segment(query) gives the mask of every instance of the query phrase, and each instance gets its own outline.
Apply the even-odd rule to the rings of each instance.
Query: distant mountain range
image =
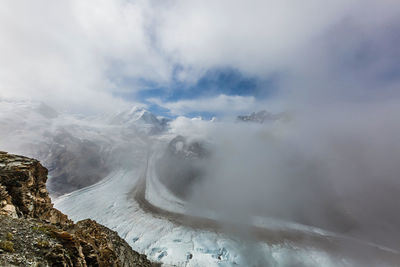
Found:
[[[168,131],[170,119],[158,116],[142,107],[134,107],[103,116],[85,117],[62,113],[43,103],[28,101],[13,101],[0,99],[0,149],[37,158],[49,169],[49,177],[48,188],[51,194],[60,195],[91,185],[105,177],[117,166],[123,166],[128,170],[134,163],[129,155],[134,148],[132,145],[140,137],[150,138],[154,135],[158,135]],[[287,116],[283,113],[273,114],[263,110],[246,116],[238,116],[236,121],[262,123],[271,122],[283,119]]]
[[[131,109],[118,112],[110,117],[109,121],[111,125],[124,125],[125,127],[129,127],[140,128],[141,132],[148,134],[156,134],[161,132],[165,129],[167,125],[170,120],[168,118],[156,117],[154,114],[143,108],[134,106]]]
[[[245,122],[264,123],[272,122],[280,120],[284,120],[288,119],[288,114],[284,112],[274,114],[264,110],[258,112],[254,112],[249,115],[243,115],[237,116],[237,121],[241,122]]]
[[[48,184],[49,191],[53,194],[58,195],[70,192],[94,184],[108,174],[115,165],[124,165],[127,169],[132,163],[128,156],[130,152],[132,144],[137,136],[149,136],[161,133],[167,129],[169,120],[163,117],[158,118],[146,109],[137,107],[104,116],[92,117],[84,117],[61,113],[44,103],[28,101],[14,101],[0,100],[0,147],[4,150],[37,158],[49,169],[50,178]]]

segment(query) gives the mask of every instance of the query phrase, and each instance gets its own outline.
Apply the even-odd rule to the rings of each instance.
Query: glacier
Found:
[[[55,199],[55,207],[68,215],[74,220],[79,220],[89,217],[107,226],[116,231],[136,250],[147,255],[151,259],[161,263],[165,266],[313,266],[356,266],[357,262],[351,257],[334,255],[323,248],[303,246],[299,244],[284,241],[273,244],[215,229],[197,227],[174,219],[170,214],[188,214],[185,202],[175,196],[159,182],[154,170],[154,160],[159,153],[159,148],[169,138],[162,136],[153,141],[153,151],[149,151],[148,146],[144,145],[136,147],[133,161],[136,167],[130,170],[117,170],[103,180],[92,186],[67,194]],[[323,242],[334,243],[339,239],[343,243],[356,243],[361,246],[370,246],[354,240],[350,240],[324,230],[299,224],[264,218],[256,218],[254,226],[279,231],[296,231],[307,237],[313,237],[322,238]],[[154,213],[145,210],[135,199],[134,195],[138,185],[144,180],[146,185],[144,197],[150,204],[166,212]],[[371,249],[386,252],[383,248],[375,247],[371,244]],[[209,213],[206,219],[215,219],[215,215]],[[381,267],[385,264],[383,260]]]
[[[96,165],[92,166],[97,178],[82,185],[65,194],[52,194],[54,206],[75,221],[87,218],[93,219],[116,231],[136,250],[147,255],[151,259],[166,266],[364,266],[370,264],[377,266],[395,266],[400,260],[398,251],[315,227],[278,219],[255,216],[248,220],[249,225],[231,225],[225,221],[220,221],[220,215],[214,209],[193,212],[190,203],[174,194],[161,182],[156,171],[155,163],[172,139],[181,134],[190,138],[195,139],[203,136],[201,130],[205,124],[214,129],[218,122],[215,120],[209,121],[179,117],[169,123],[166,119],[157,117],[144,109],[136,107],[109,115],[93,117],[85,117],[59,112],[43,104],[26,101],[9,101],[1,100],[0,109],[1,137],[0,144],[4,150],[36,157],[50,170],[50,185],[54,179],[53,174],[72,172],[77,165],[62,166],[69,161],[60,161],[54,166],[55,159],[67,151],[69,156],[86,166],[90,166],[90,158],[85,155],[80,147],[87,151],[87,144],[95,144],[96,149],[89,150],[91,156],[100,158],[100,162],[111,163],[106,170],[99,170]],[[75,182],[88,177],[82,176],[76,178]],[[257,127],[251,125],[245,127]]]

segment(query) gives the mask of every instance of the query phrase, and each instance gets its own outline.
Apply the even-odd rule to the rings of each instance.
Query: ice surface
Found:
[[[324,252],[312,251],[306,249],[287,246],[269,246],[263,243],[211,231],[199,230],[177,225],[165,219],[144,212],[132,198],[132,190],[146,169],[147,152],[146,147],[138,145],[136,152],[136,157],[132,159],[136,162],[137,169],[115,171],[103,180],[91,186],[60,197],[55,200],[55,207],[68,215],[75,221],[87,218],[92,218],[116,231],[136,250],[147,255],[152,260],[161,262],[165,265],[184,266],[285,266],[299,261],[307,266],[337,266]],[[160,183],[150,179],[146,194],[153,203],[160,203],[167,198],[163,207],[168,208],[166,204],[180,203],[179,201],[161,187]],[[169,207],[172,211],[179,211],[180,204]],[[149,172],[154,171],[150,167]]]

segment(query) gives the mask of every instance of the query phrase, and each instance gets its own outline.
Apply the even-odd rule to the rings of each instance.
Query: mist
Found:
[[[189,215],[206,216],[210,211],[224,227],[238,226],[231,232],[246,240],[252,249],[256,239],[248,229],[259,217],[274,218],[318,228],[398,250],[400,239],[398,204],[400,200],[400,15],[400,1],[347,0],[327,1],[308,0],[301,3],[290,1],[149,1],[136,0],[62,1],[56,4],[46,0],[8,2],[0,7],[0,31],[3,37],[0,43],[0,149],[39,158],[58,181],[49,187],[60,195],[94,184],[117,169],[132,169],[142,167],[135,159],[137,151],[158,151],[162,158],[158,165],[159,179],[176,195],[186,201]],[[198,86],[203,77],[226,71],[256,82],[253,88],[231,92],[213,85],[211,89]],[[236,117],[261,110],[287,114],[286,120],[272,120],[262,124],[235,121]],[[153,112],[145,127],[132,119],[134,106],[147,108]],[[173,150],[179,142],[194,155],[188,157]],[[210,113],[214,120],[201,118],[202,113]],[[166,117],[158,121],[157,114]]]
[[[293,111],[289,121],[277,121],[264,124],[217,122],[205,124],[197,132],[210,151],[210,156],[203,165],[201,179],[190,187],[189,201],[192,205],[189,212],[200,213],[205,210],[213,211],[222,223],[251,224],[256,216],[276,218],[312,226],[373,242],[396,249],[400,236],[397,204],[400,199],[400,168],[398,162],[400,155],[399,135],[400,131],[399,106],[397,101],[388,101],[383,103],[354,104],[328,107],[324,110]],[[184,129],[194,129],[190,127],[184,127],[185,122],[175,122],[177,132],[185,133]]]

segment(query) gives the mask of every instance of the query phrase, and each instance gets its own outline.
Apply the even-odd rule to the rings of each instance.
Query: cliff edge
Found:
[[[113,231],[91,220],[85,220],[74,223],[64,214],[54,208],[46,188],[47,170],[37,160],[0,151],[0,266],[7,266],[120,266],[158,266],[149,261],[146,256],[133,251],[131,247]]]

